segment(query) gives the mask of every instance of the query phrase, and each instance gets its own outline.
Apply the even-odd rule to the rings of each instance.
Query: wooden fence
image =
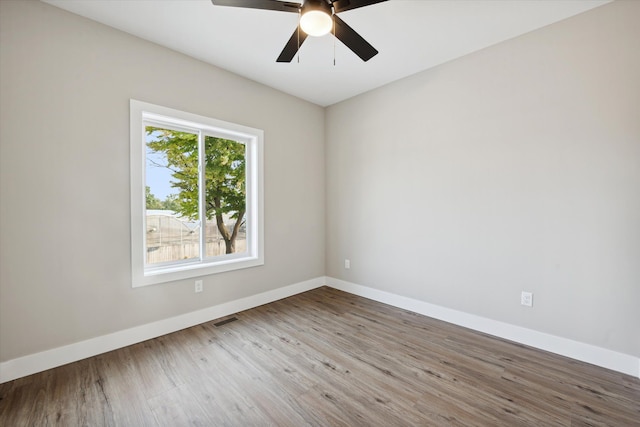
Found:
[[[150,264],[196,258],[200,256],[199,240],[200,226],[192,222],[181,221],[175,217],[166,215],[149,215],[146,222],[147,228],[146,238],[147,254],[147,263]],[[211,257],[225,254],[225,244],[214,222],[207,222],[205,231],[206,241],[206,256]],[[236,241],[236,253],[246,251],[246,236],[245,232],[240,232]]]

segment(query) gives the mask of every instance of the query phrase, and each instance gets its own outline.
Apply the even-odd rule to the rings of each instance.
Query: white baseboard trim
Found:
[[[640,378],[640,358],[560,337],[466,313],[330,277],[319,277],[255,295],[121,331],[7,361],[0,363],[0,384],[9,381],[90,357],[170,333],[278,300],[326,285],[347,292],[454,324],[526,345],[620,372]]]
[[[330,277],[325,277],[327,286],[390,305],[491,335],[595,365],[640,378],[640,358],[591,345],[498,321],[440,306],[341,280]]]
[[[166,319],[120,331],[64,346],[14,359],[0,363],[0,384],[9,381],[63,365],[90,357],[180,330],[255,307],[323,286],[325,282],[325,277],[319,277],[255,295]]]

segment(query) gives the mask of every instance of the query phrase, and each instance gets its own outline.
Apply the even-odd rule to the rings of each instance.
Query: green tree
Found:
[[[156,196],[152,194],[149,186],[146,186],[145,190],[146,202],[146,209],[163,209],[162,204],[162,203]]]
[[[173,194],[169,194],[165,199],[165,200],[161,202],[162,206],[162,209],[169,210],[176,212],[178,212],[179,208],[178,195]]]
[[[217,227],[225,243],[226,253],[234,253],[236,240],[246,212],[245,150],[245,145],[228,139],[205,136],[204,146],[205,168],[205,215],[207,220],[215,219]],[[197,220],[199,215],[198,184],[198,134],[151,127],[146,127],[148,139],[147,146],[153,151],[164,155],[168,164],[159,166],[168,168],[172,173],[172,187],[178,189],[178,194],[165,200],[165,206],[170,204],[174,211],[192,220]],[[234,220],[229,228],[224,224],[224,214]]]

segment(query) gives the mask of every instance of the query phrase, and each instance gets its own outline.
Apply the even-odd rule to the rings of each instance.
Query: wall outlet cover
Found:
[[[524,291],[521,294],[521,305],[532,307],[533,301],[533,293]]]

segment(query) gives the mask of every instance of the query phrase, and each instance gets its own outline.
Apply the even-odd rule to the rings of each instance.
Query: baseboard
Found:
[[[255,295],[166,319],[79,342],[26,356],[0,363],[0,384],[9,381],[90,357],[180,330],[235,313],[265,304],[316,288],[324,285],[325,277],[320,277]]]
[[[556,336],[458,311],[364,286],[329,277],[319,277],[248,297],[125,330],[26,356],[0,363],[0,384],[9,381],[147,340],[271,302],[326,285],[350,293],[485,333],[627,374],[640,378],[640,358]]]
[[[398,295],[326,276],[326,285],[343,291],[414,312],[491,335],[602,367],[640,378],[640,358],[591,345],[498,321],[432,304],[422,301]]]

